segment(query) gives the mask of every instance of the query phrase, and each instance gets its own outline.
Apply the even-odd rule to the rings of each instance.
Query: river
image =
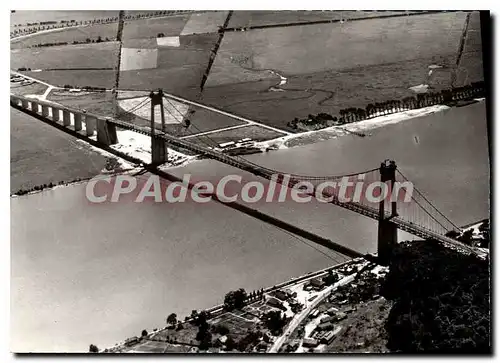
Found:
[[[175,204],[113,204],[91,205],[84,200],[85,185],[80,184],[11,199],[11,342],[11,351],[82,352],[92,343],[102,348],[148,329],[164,326],[167,315],[175,311],[181,319],[192,311],[222,302],[225,291],[241,287],[249,291],[332,265],[344,258],[330,252],[330,258],[275,228],[214,202],[200,206],[193,203]],[[346,136],[301,147],[249,156],[252,161],[287,172],[316,175],[341,174],[374,168],[385,158],[395,159],[400,169],[448,216],[459,226],[487,217],[489,209],[489,172],[485,109],[484,102],[372,130],[369,137]],[[259,209],[334,240],[361,252],[374,252],[376,243],[376,224],[371,220],[330,205],[316,204],[259,204]],[[217,162],[207,160],[172,170],[174,174],[192,173],[196,178],[215,179],[236,171]]]

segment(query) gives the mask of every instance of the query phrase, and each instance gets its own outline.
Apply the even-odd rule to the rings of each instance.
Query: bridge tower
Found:
[[[396,177],[396,173],[395,172],[397,167],[395,161],[389,160],[385,160],[380,167],[381,183],[390,183],[388,197],[383,199],[379,203],[378,245],[377,247],[379,263],[383,265],[388,265],[392,254],[393,248],[398,244],[397,230],[397,226],[390,220],[397,216],[397,200],[389,200],[393,190]],[[385,203],[391,203],[391,213],[389,217],[386,216],[385,211]]]
[[[162,133],[165,133],[165,122],[163,104],[163,93],[161,89],[155,92],[154,91],[150,93],[151,103],[151,152],[152,160],[151,164],[156,166],[165,163],[168,159],[168,153],[167,148],[165,144],[165,140],[156,135],[157,132],[155,126],[155,106],[159,105],[160,109],[162,129]]]

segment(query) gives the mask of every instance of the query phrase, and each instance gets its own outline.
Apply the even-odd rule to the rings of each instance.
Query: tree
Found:
[[[327,276],[325,276],[324,280],[325,284],[330,285],[332,285],[338,281],[339,279],[338,275],[336,273],[334,274],[332,270],[329,270]]]
[[[97,40],[95,41],[98,43],[102,42],[102,40],[101,36],[98,36]]]
[[[89,349],[89,353],[98,353],[99,351],[98,347],[96,345],[90,344]]]
[[[245,305],[245,301],[247,297],[247,293],[244,289],[240,288],[239,290],[233,291],[228,292],[225,296],[224,302],[224,306],[227,311],[231,311],[235,309],[240,309]]]
[[[172,325],[170,326],[174,326],[177,322],[177,315],[174,313],[173,313],[169,315],[166,320],[167,324]]]
[[[194,324],[201,327],[201,326],[205,326],[208,327],[208,323],[209,315],[206,311],[201,311],[197,316],[194,321]]]
[[[201,335],[200,336],[200,331],[198,334],[196,339],[200,341],[199,348],[201,350],[208,350],[212,345],[212,335],[208,330]],[[197,338],[199,337],[200,339]]]
[[[282,330],[286,323],[286,320],[284,316],[282,316],[281,312],[274,310],[275,311],[270,311],[263,316],[263,320],[266,326],[274,335],[278,335]]]
[[[146,337],[148,334],[147,330],[143,330],[141,334],[141,337]]]
[[[227,335],[230,331],[228,327],[224,325],[217,325],[215,328],[215,332],[221,335]]]
[[[236,349],[237,346],[235,341],[234,340],[231,336],[228,336],[226,342],[225,341],[226,351],[231,351],[235,349]]]
[[[385,325],[388,336],[388,348],[403,353],[423,352],[428,353],[491,353],[490,328],[490,316],[491,312],[490,291],[489,260],[483,260],[471,255],[462,254],[445,247],[438,242],[433,240],[409,243],[401,243],[394,251],[388,274],[382,286],[381,295],[392,301],[392,307]]]

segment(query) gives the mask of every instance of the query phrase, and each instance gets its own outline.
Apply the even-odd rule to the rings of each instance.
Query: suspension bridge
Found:
[[[203,135],[205,141],[203,145],[165,133],[163,99],[169,100],[159,91],[150,93],[151,113],[151,127],[145,127],[112,118],[105,118],[82,111],[44,101],[29,99],[21,96],[11,95],[11,106],[50,123],[61,123],[66,128],[92,136],[97,132],[97,141],[107,146],[118,143],[116,128],[134,131],[151,137],[152,166],[159,166],[168,160],[168,146],[189,151],[231,166],[268,180],[272,180],[289,188],[300,188],[303,195],[307,195],[378,221],[378,257],[382,263],[387,262],[393,247],[398,243],[397,230],[401,230],[424,239],[435,240],[462,252],[480,255],[484,253],[447,236],[447,232],[454,231],[460,232],[460,228],[449,219],[404,175],[394,162],[387,160],[371,169],[343,175],[301,175],[273,169],[254,163],[241,156],[231,156],[215,150],[214,143],[208,135]],[[346,181],[351,183],[350,193],[356,193],[353,187],[356,183],[361,183],[365,186],[374,185],[378,182],[389,186],[388,190],[394,191],[398,185],[406,186],[405,193],[401,192],[391,198],[379,198],[375,201],[364,198],[353,200],[346,199],[346,189],[337,187]],[[155,106],[160,107],[162,129],[158,130],[155,123]],[[310,184],[313,188],[302,188]]]

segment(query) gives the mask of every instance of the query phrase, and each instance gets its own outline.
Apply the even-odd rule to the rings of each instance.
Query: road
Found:
[[[323,290],[312,303],[308,306],[300,313],[295,316],[289,324],[281,336],[276,340],[271,348],[270,347],[269,353],[277,353],[288,337],[298,326],[310,313],[317,305],[335,289],[340,286],[345,285],[353,281],[357,273],[354,273],[350,275],[345,277],[333,285]]]

